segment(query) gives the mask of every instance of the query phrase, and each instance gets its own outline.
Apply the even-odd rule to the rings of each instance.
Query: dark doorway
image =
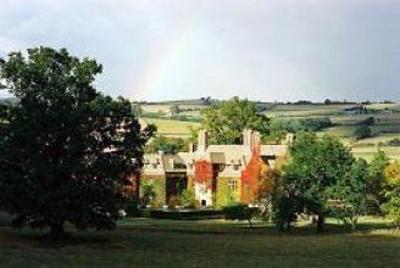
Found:
[[[187,185],[187,178],[186,173],[171,173],[166,175],[166,198],[167,204],[169,204],[174,202],[179,198],[182,191],[186,189]]]

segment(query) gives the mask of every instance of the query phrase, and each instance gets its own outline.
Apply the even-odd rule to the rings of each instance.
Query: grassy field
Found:
[[[0,226],[0,253],[1,267],[242,267],[251,267],[400,267],[400,232],[387,229],[387,223],[380,219],[369,219],[360,224],[360,231],[352,234],[345,232],[343,227],[331,222],[323,234],[315,234],[314,229],[309,226],[298,226],[289,233],[280,233],[268,224],[258,223],[255,228],[249,229],[246,224],[237,222],[228,222],[221,220],[189,221],[179,221],[140,219],[121,221],[116,231],[110,232],[73,232],[65,242],[51,242],[36,231],[11,229],[5,226]]]
[[[198,128],[200,127],[200,123],[192,122],[180,121],[167,119],[151,118],[144,118],[142,119],[148,123],[154,124],[157,126],[159,134],[168,137],[179,137],[186,138],[190,137],[190,128]]]

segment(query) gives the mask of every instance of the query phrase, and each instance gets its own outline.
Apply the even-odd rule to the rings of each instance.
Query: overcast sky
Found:
[[[120,95],[134,99],[149,100],[177,99],[210,96],[217,98],[228,98],[234,95],[267,101],[308,99],[321,100],[327,98],[338,99],[376,100],[389,99],[400,100],[400,1],[390,0],[273,0],[244,0],[240,1],[230,0],[125,0],[68,0],[0,0],[0,58],[14,50],[24,50],[29,47],[43,45],[58,48],[65,47],[78,56],[91,56],[104,65],[104,73],[98,78],[98,86],[101,91],[114,96]]]

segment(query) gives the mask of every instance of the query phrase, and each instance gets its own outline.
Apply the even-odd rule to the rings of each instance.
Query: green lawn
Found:
[[[358,267],[400,267],[400,233],[386,228],[386,223],[380,219],[365,221],[360,227],[360,231],[353,234],[344,232],[343,227],[331,223],[324,234],[316,235],[309,226],[297,227],[289,234],[281,234],[269,225],[259,224],[253,229],[248,229],[245,223],[227,222],[220,220],[198,221],[178,221],[137,219],[121,221],[116,231],[99,233],[91,232],[73,232],[71,237],[63,243],[54,243],[42,237],[40,233],[27,230],[17,231],[4,226],[0,228],[0,255],[1,267],[197,267]]]

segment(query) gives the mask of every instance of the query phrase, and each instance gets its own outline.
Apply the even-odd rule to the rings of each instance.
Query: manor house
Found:
[[[287,153],[290,136],[283,144],[275,145],[261,145],[261,135],[256,131],[245,129],[243,133],[243,145],[208,145],[207,132],[203,130],[200,131],[197,146],[191,145],[189,151],[172,155],[161,152],[154,154],[144,154],[144,167],[138,181],[139,185],[150,184],[155,193],[155,198],[153,204],[160,207],[169,203],[172,198],[177,198],[183,189],[191,189],[194,193],[195,197],[202,206],[222,207],[229,202],[235,201],[245,203],[251,203],[255,200],[260,184],[262,168],[274,168],[275,161]]]

